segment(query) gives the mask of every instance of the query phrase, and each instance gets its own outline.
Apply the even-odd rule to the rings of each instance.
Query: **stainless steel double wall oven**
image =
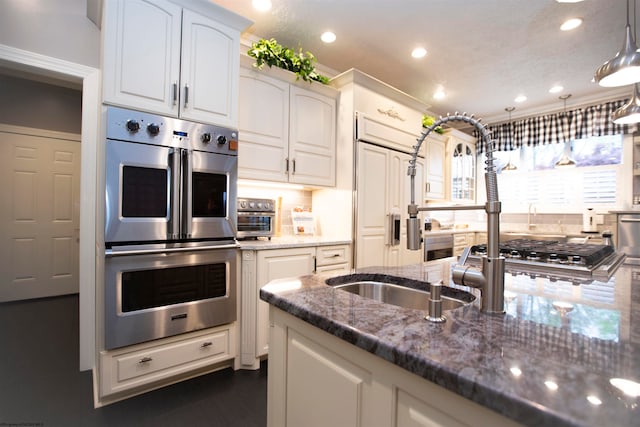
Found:
[[[110,349],[236,321],[236,292],[238,245],[235,240],[237,209],[237,131],[115,107],[107,107],[106,163],[105,270],[105,347]]]

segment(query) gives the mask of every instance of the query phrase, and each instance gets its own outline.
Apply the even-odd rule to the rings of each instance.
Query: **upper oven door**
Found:
[[[183,153],[189,160],[184,163],[183,175],[185,179],[183,195],[183,232],[188,239],[234,239],[237,227],[236,223],[237,209],[236,203],[237,181],[237,156],[210,153],[199,151],[191,151]]]
[[[175,228],[171,213],[176,203],[175,198],[179,196],[173,191],[171,183],[179,176],[172,170],[170,162],[174,148],[124,142],[115,140],[106,140],[106,198],[105,239],[106,243],[119,242],[164,241],[169,239],[169,230]]]

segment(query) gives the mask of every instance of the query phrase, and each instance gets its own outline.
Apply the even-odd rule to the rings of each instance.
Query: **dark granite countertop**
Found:
[[[609,381],[615,378],[640,382],[640,267],[623,265],[608,282],[597,282],[576,286],[568,282],[508,274],[505,279],[506,315],[481,314],[478,302],[445,313],[447,321],[441,325],[424,321],[424,312],[381,303],[333,288],[325,283],[329,276],[313,275],[295,279],[274,281],[262,288],[260,295],[263,300],[319,328],[424,378],[525,425],[570,426],[640,426],[640,398],[624,394]],[[370,268],[354,271],[356,275],[368,274],[378,279],[385,275],[420,280],[427,274],[421,265],[394,268]],[[570,303],[572,310],[564,315],[554,302]]]

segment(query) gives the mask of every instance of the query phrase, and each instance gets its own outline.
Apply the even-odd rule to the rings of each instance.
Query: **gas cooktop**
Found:
[[[513,273],[519,273],[574,281],[587,280],[608,280],[624,259],[624,254],[617,253],[612,246],[602,245],[571,243],[566,243],[557,241],[521,239],[500,242],[499,246],[500,254],[506,258],[506,271]],[[487,253],[486,244],[479,244],[471,247],[468,260],[471,264],[480,263],[481,257]]]

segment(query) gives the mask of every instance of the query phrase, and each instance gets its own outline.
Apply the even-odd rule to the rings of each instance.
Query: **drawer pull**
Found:
[[[212,342],[208,341],[203,343],[202,343],[201,347],[204,348],[208,347],[212,345]]]
[[[150,357],[144,357],[140,359],[138,363],[141,364],[147,363],[152,361],[153,359]]]
[[[330,256],[333,258],[340,257],[340,254],[338,253],[336,253]]]

